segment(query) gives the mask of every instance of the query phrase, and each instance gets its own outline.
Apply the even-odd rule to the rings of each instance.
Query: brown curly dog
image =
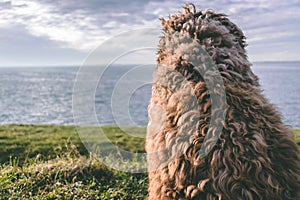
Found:
[[[262,94],[257,76],[253,74],[245,52],[245,38],[241,30],[223,14],[219,14],[212,11],[196,11],[194,5],[185,5],[185,12],[170,16],[168,20],[161,19],[163,27],[163,35],[160,41],[158,55],[158,65],[156,69],[149,109],[149,122],[146,143],[150,183],[149,190],[149,200],[170,199],[181,199],[256,200],[260,199],[271,200],[293,200],[300,199],[300,161],[299,150],[294,140],[292,130],[282,123],[281,115],[276,110]]]

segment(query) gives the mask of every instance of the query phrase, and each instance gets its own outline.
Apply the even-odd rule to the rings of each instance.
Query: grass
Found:
[[[295,139],[295,140],[299,147],[300,149],[300,129],[294,129]]]
[[[43,159],[53,159],[63,152],[67,151],[67,146],[71,144],[75,145],[80,154],[85,156],[89,155],[78,134],[76,127],[72,126],[60,126],[38,125],[4,125],[0,127],[0,163],[7,163],[10,159],[10,157],[17,158],[19,163],[23,163],[27,159],[35,158],[37,155],[42,156]],[[146,132],[145,128],[133,127],[126,127],[121,129],[113,126],[107,126],[102,128],[109,139],[119,147],[123,149],[134,153],[137,152],[144,152],[144,139],[141,138]],[[91,135],[90,142],[94,143],[98,141],[104,147],[107,145],[97,139],[98,131],[91,127],[88,131],[93,131],[96,133]],[[141,136],[139,137],[132,137],[126,133],[136,136]]]
[[[104,165],[98,158],[88,152],[85,148],[78,135],[78,130],[73,126],[22,125],[4,125],[0,127],[0,199],[146,199],[148,185],[147,174],[133,174],[110,169]],[[115,144],[121,148],[134,153],[139,152],[144,152],[144,140],[139,137],[134,137],[124,134],[124,131],[134,136],[144,136],[145,132],[145,128],[132,127],[120,128],[111,126],[103,127],[106,136]],[[85,142],[90,143],[97,142],[101,143],[101,147],[106,148],[105,142],[98,140],[95,128],[88,128],[90,134],[85,138]],[[294,130],[296,143],[300,146],[300,130]],[[107,160],[111,159],[109,154]]]
[[[76,128],[72,126],[20,125],[5,125],[0,127],[0,169],[0,199],[146,199],[148,185],[147,174],[133,174],[110,169],[104,165],[98,158],[88,153],[78,135]],[[120,129],[116,127],[102,127],[107,137],[121,148],[133,152],[144,152],[144,140],[136,137],[131,137],[125,134],[124,131],[137,136],[145,134],[145,128],[129,127]],[[95,142],[95,137],[90,138],[90,140]],[[89,128],[90,131],[95,129]]]

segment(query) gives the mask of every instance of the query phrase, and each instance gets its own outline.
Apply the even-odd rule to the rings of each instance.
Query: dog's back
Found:
[[[157,81],[153,85],[151,102],[149,106],[149,115],[150,121],[147,134],[146,149],[148,154],[152,154],[148,160],[150,172],[149,200],[164,199],[296,199],[300,199],[300,161],[299,150],[294,140],[292,130],[283,124],[281,116],[262,94],[257,77],[252,72],[245,51],[245,38],[241,30],[224,15],[209,11],[196,11],[193,5],[186,5],[184,13],[173,15],[166,21],[162,19],[163,30],[164,34],[161,39],[159,49],[158,66],[156,70]],[[217,70],[218,74],[214,71],[207,73],[207,65],[212,64],[202,57],[201,48],[206,51]],[[204,143],[209,141],[210,136],[218,136],[217,141],[212,146],[207,145],[209,151],[205,151],[205,157],[201,153]],[[215,102],[211,99],[215,92],[224,102]],[[188,36],[191,40],[187,42],[186,47],[193,48],[186,51],[184,41]],[[214,88],[208,88],[207,80],[214,82]],[[191,97],[184,98],[186,89]],[[219,116],[221,120],[212,118],[212,115]],[[195,98],[198,105],[191,105]],[[209,74],[207,79],[203,77],[204,73]],[[223,85],[224,89],[223,94],[219,80]],[[222,124],[222,129],[213,127]],[[193,66],[194,62],[198,62],[199,66]],[[213,107],[213,102],[220,105]]]

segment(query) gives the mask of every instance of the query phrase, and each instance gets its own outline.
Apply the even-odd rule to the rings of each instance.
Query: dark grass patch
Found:
[[[46,161],[39,158],[32,160],[27,160],[21,167],[13,160],[8,164],[0,167],[0,199],[146,199],[148,183],[147,174],[132,174],[109,169],[96,158],[92,157],[81,156],[75,152],[59,156],[55,159]]]

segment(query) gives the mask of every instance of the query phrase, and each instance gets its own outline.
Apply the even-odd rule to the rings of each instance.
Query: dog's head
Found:
[[[197,11],[193,4],[184,5],[184,13],[180,12],[176,15],[171,15],[168,20],[161,19],[164,34],[161,39],[160,42],[158,54],[158,63],[163,63],[172,56],[172,60],[176,59],[183,59],[178,55],[172,55],[167,47],[168,41],[175,34],[179,34],[183,36],[187,36],[198,43],[210,56],[212,60],[225,79],[230,79],[231,82],[242,82],[257,86],[259,86],[257,77],[252,72],[250,68],[251,64],[248,62],[245,48],[246,46],[245,37],[242,31],[223,14],[217,13],[211,10]]]

